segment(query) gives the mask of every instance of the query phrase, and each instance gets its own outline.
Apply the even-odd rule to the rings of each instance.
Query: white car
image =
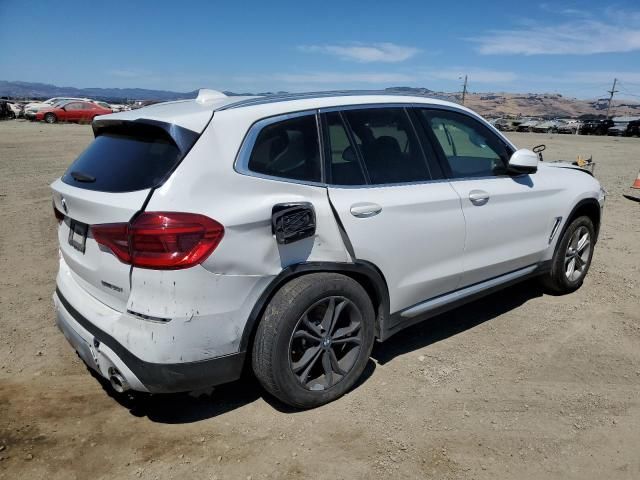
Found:
[[[110,107],[113,111],[115,113],[127,110],[129,110],[129,108],[127,105],[121,104],[110,104]]]
[[[590,173],[567,164],[543,162],[530,150],[520,150],[473,111],[452,103],[420,97],[379,94],[325,94],[260,97],[228,97],[215,91],[202,91],[196,100],[177,101],[100,117],[93,122],[95,140],[52,186],[60,249],[59,270],[54,298],[59,328],[88,365],[110,381],[116,391],[171,392],[195,390],[237,379],[248,362],[266,391],[294,407],[312,407],[334,400],[350,389],[363,372],[375,340],[384,341],[403,328],[518,281],[540,275],[550,289],[563,294],[579,288],[589,268],[600,224],[605,191]]]

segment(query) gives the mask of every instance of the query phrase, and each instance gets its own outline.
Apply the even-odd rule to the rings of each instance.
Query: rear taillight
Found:
[[[54,213],[56,219],[59,224],[63,221],[64,221],[65,215],[60,210],[59,211],[55,205],[55,203],[53,203],[53,207]]]
[[[216,249],[224,234],[224,226],[212,219],[200,214],[169,212],[144,212],[129,223],[95,225],[91,227],[92,234],[97,243],[111,250],[120,261],[138,267],[156,269],[178,269],[191,267],[202,262]]]

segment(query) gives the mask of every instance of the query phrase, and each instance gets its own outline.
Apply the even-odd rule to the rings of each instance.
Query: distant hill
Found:
[[[559,94],[544,94],[528,93],[524,94],[508,93],[468,93],[465,100],[465,105],[487,117],[512,116],[570,117],[605,115],[607,106],[606,99],[587,100],[565,97]],[[189,92],[179,92],[134,88],[88,88],[60,87],[50,84],[0,80],[0,95],[14,98],[37,99],[49,98],[57,96],[86,97],[117,103],[136,100],[147,100],[164,101],[193,98],[197,97],[197,90]],[[460,103],[462,96],[458,93],[437,92],[424,88],[398,86],[384,89],[390,93],[395,92],[425,96],[433,96]],[[640,103],[630,102],[626,100],[614,100],[612,114],[618,116],[640,116]],[[273,92],[261,92],[256,95],[268,95]],[[226,91],[227,96],[240,94]],[[249,92],[240,95],[251,95]]]
[[[86,88],[64,87],[41,83],[35,83],[16,81],[4,81],[0,80],[0,96],[35,99],[40,98],[48,98],[60,96],[79,97],[83,98],[85,97],[98,99],[102,100],[119,102],[127,100],[153,100],[164,101],[180,99],[195,98],[197,95],[197,91],[189,92],[179,92],[133,88]]]
[[[514,116],[556,117],[605,116],[608,104],[607,99],[601,99],[589,100],[566,97],[559,94],[515,93],[467,93],[464,105],[484,116],[491,117]],[[385,89],[390,92],[397,91],[420,95],[430,95],[457,103],[461,103],[461,93],[434,92],[423,88],[399,87]],[[621,116],[640,116],[640,103],[614,99],[610,115]]]

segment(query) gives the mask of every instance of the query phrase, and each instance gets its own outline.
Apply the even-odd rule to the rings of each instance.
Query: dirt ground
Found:
[[[355,390],[332,404],[308,412],[293,411],[265,395],[251,377],[219,388],[210,396],[169,395],[128,400],[114,398],[90,375],[55,326],[51,299],[58,260],[49,185],[93,138],[89,126],[36,124],[23,121],[0,122],[0,285],[0,479],[172,478],[241,479],[311,478],[352,479],[390,478],[479,479],[640,479],[640,205],[623,198],[640,167],[640,139],[510,134],[517,145],[524,147],[547,143],[546,159],[574,159],[578,153],[597,159],[596,173],[609,192],[603,224],[590,273],[580,291],[564,297],[547,296],[534,281],[522,284],[416,326],[376,346],[364,379]]]

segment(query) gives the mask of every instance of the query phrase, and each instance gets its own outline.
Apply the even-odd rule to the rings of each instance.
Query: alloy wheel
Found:
[[[581,226],[572,235],[567,246],[564,263],[566,276],[569,281],[574,282],[578,280],[585,273],[591,249],[590,235],[587,227]]]
[[[337,384],[352,370],[359,356],[363,339],[362,314],[353,302],[342,296],[329,296],[318,301],[308,308],[298,321],[290,340],[289,355],[289,365],[298,382],[307,390],[318,391],[326,390]]]

